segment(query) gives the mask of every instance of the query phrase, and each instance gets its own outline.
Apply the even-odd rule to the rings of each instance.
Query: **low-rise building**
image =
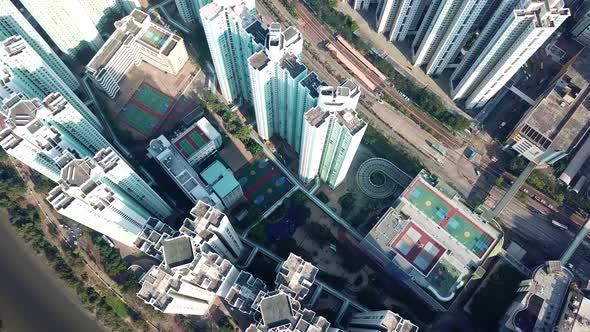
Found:
[[[587,132],[590,127],[590,110],[589,106],[590,98],[588,94],[590,87],[588,83],[590,79],[590,50],[583,50],[575,61],[555,83],[545,96],[539,99],[536,105],[531,108],[523,117],[510,135],[508,142],[516,152],[528,160],[538,164],[552,164],[566,156],[587,137]],[[569,181],[574,177],[581,165],[568,171]],[[584,150],[587,155],[589,150]]]
[[[440,303],[450,302],[473,273],[492,252],[501,236],[500,232],[483,220],[463,203],[449,186],[422,170],[414,179],[390,209],[382,217],[362,241],[362,245],[388,273],[406,283],[430,304],[434,298]],[[415,283],[422,288],[416,288]]]
[[[172,31],[162,26],[152,22],[150,16],[146,13],[134,8],[131,14],[116,22],[114,32],[87,65],[86,70],[97,86],[111,98],[115,97],[120,89],[119,83],[133,65],[137,66],[143,61],[165,72],[176,75],[188,60],[188,54],[183,39]]]
[[[554,331],[556,325],[561,314],[561,309],[568,293],[570,285],[573,279],[573,274],[567,269],[561,266],[560,261],[549,261],[534,270],[530,279],[522,281],[516,291],[516,298],[505,314],[500,331],[504,332],[513,331]]]
[[[232,209],[237,203],[241,201],[244,196],[243,190],[241,186],[230,169],[224,165],[218,160],[216,160],[200,173],[202,178],[205,182],[221,200],[226,209]]]
[[[347,331],[352,332],[369,332],[373,331],[390,332],[417,332],[418,328],[417,326],[393,312],[388,310],[361,312],[353,315],[348,325]]]
[[[193,166],[198,164],[202,161],[216,152],[223,144],[222,138],[220,134],[211,124],[206,118],[203,117],[192,125],[175,135],[171,140],[174,145],[188,161]]]

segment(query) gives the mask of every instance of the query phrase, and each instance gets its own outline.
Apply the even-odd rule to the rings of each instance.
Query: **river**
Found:
[[[77,300],[74,293],[67,285],[57,278],[46,262],[42,259],[15,233],[14,229],[8,222],[6,212],[0,211],[0,319],[2,323],[0,331],[5,332],[52,331],[105,331],[93,319]]]

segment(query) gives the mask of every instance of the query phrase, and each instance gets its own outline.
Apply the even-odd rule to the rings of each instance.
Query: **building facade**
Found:
[[[399,42],[405,40],[409,32],[418,28],[418,24],[428,1],[420,0],[383,0],[379,5],[377,12],[377,32],[384,33],[389,36],[389,40]]]
[[[257,131],[262,138],[267,140],[276,133],[284,139],[298,152],[300,147],[304,113],[317,104],[317,88],[309,78],[311,74],[301,62],[303,43],[302,35],[296,28],[290,27],[282,31],[280,23],[272,23],[269,28],[264,50],[256,53],[249,58],[249,74],[251,81],[254,109],[256,114]],[[314,73],[313,77],[317,77]]]
[[[24,0],[20,1],[51,39],[63,53],[69,56],[74,56],[79,49],[85,44],[93,50],[98,50],[104,42],[97,29],[93,20],[87,13],[81,2],[89,1],[91,0],[79,1],[58,0],[52,1]],[[99,0],[100,3],[107,0]]]
[[[430,75],[440,75],[445,68],[455,60],[468,34],[488,1],[486,0],[434,0],[429,7],[412,44],[413,58],[414,65],[421,66],[426,64],[426,73]]]
[[[58,213],[75,221],[127,246],[134,247],[138,238],[147,228],[172,231],[171,229],[152,217],[149,211],[122,190],[111,183],[104,175],[104,170],[91,158],[87,158],[71,160],[62,170],[59,185],[49,192],[47,199]]]
[[[94,156],[99,150],[112,147],[107,140],[73,107],[59,94],[51,94],[42,102],[37,99],[28,100],[19,95],[13,95],[3,101],[1,114],[5,117],[6,128],[0,134],[2,138],[0,144],[8,153],[55,182],[59,180],[62,168],[71,160],[75,158]]]
[[[299,166],[299,175],[302,180],[307,183],[317,176],[332,188],[336,188],[345,178],[367,127],[365,122],[359,118],[355,110],[357,104],[360,97],[360,89],[355,82],[348,80],[336,88],[330,87],[322,87],[319,92],[318,106],[311,109],[305,114]]]
[[[248,70],[248,58],[256,52],[263,49],[267,31],[260,21],[255,17],[255,0],[215,0],[200,10],[201,21],[203,26],[215,69],[215,73],[223,96],[226,102],[238,104],[242,102],[252,103],[252,90]]]
[[[211,2],[211,0],[174,0],[179,14],[184,23],[191,25],[200,22],[200,17],[199,13],[201,8]]]
[[[18,36],[13,36],[1,42],[0,47],[0,66],[3,66],[4,71],[9,73],[12,85],[17,91],[29,98],[36,98],[43,99],[52,93],[57,92],[82,114],[86,120],[93,124],[98,130],[102,129],[102,125],[98,119],[83,102],[69,87],[62,79],[60,75],[54,71],[49,65],[45,63],[39,54],[22,38]]]
[[[513,76],[535,52],[539,49],[570,15],[569,9],[564,8],[563,0],[539,0],[523,1],[503,0],[469,53],[462,61],[451,77],[451,95],[454,100],[465,99],[465,107],[469,109],[483,107]]]
[[[10,0],[0,0],[0,40],[4,40],[12,36],[19,36],[25,40],[51,69],[64,81],[71,90],[78,90],[79,84],[73,74],[42,37],[27,20],[23,15],[14,5]]]
[[[188,60],[188,54],[183,39],[168,29],[152,22],[150,16],[146,13],[135,8],[130,14],[114,24],[116,29],[87,65],[86,69],[95,84],[111,98],[115,97],[120,89],[119,83],[130,69],[144,61],[164,72],[176,75]]]

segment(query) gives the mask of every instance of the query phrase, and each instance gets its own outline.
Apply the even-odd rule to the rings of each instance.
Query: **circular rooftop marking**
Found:
[[[471,236],[470,232],[466,231],[464,233],[464,237],[469,238]]]
[[[256,171],[255,170],[251,170],[250,173],[250,175],[255,175],[256,173]]]
[[[267,191],[268,194],[270,194],[274,191],[270,188],[268,188]]]
[[[428,199],[425,203],[425,205],[429,207],[430,206],[432,205],[432,202],[429,200]]]

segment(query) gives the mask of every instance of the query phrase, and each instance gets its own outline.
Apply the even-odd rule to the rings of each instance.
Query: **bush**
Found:
[[[347,40],[351,41],[353,37],[353,32],[358,29],[358,24],[349,16],[343,14],[334,9],[337,5],[338,0],[307,0],[306,2],[310,8],[314,11],[319,20],[327,24],[335,31],[341,34]]]
[[[401,146],[393,144],[390,140],[370,125],[366,131],[362,141],[363,144],[367,147],[377,156],[394,162],[397,166],[411,177],[415,177],[424,167],[420,161]]]
[[[318,199],[324,203],[328,203],[329,201],[329,199],[327,195],[322,191],[320,191],[317,195]]]

